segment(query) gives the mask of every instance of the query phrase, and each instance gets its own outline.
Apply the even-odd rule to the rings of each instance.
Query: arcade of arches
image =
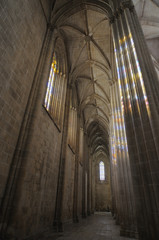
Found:
[[[59,232],[63,230],[63,226],[69,222],[78,222],[97,211],[111,211],[112,216],[120,227],[120,235],[145,240],[159,240],[159,79],[159,2],[155,0],[29,0],[22,1],[0,0],[0,39],[0,72],[1,76],[0,81],[0,239],[32,239],[37,235],[49,229]]]

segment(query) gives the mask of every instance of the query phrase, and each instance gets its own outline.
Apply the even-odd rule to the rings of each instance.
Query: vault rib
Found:
[[[84,36],[86,35],[84,31],[80,28],[79,27],[68,24],[64,24],[66,25],[62,25],[58,28],[60,29],[63,28],[67,28],[65,29],[70,28],[80,34]]]
[[[82,71],[81,70],[85,69],[87,66],[88,65],[92,65],[90,64],[94,65],[102,71],[108,78],[110,81],[110,76],[108,75],[107,68],[106,69],[105,65],[101,64],[100,62],[96,62],[95,60],[88,60],[76,66],[73,71],[72,74],[75,78],[75,79],[78,78],[78,74]],[[82,68],[83,66],[83,69]]]
[[[99,83],[98,84],[96,80],[95,84],[101,89],[105,96],[108,102],[109,103],[110,103],[109,98],[104,90]]]
[[[85,41],[80,51],[79,50],[79,54],[74,64],[72,64],[71,68],[71,72],[72,72],[77,64],[77,62],[78,62],[82,52],[86,45],[86,43]]]
[[[93,27],[91,35],[93,35],[95,33],[96,29],[99,25],[105,21],[109,20],[107,19],[109,18],[105,18],[100,21]]]
[[[104,52],[97,43],[93,37],[90,37],[91,40],[94,45],[100,53],[104,58],[106,61],[110,69],[111,69],[111,66],[108,58],[105,54]]]

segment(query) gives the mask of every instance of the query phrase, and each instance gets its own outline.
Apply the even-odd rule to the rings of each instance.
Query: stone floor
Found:
[[[90,216],[85,219],[81,219],[79,223],[68,224],[64,226],[64,232],[62,233],[57,234],[53,233],[47,234],[38,240],[56,240],[54,239],[63,240],[126,240],[131,239],[125,237],[121,237],[119,233],[120,231],[120,227],[116,225],[111,215],[111,213],[95,213],[94,215]],[[132,239],[130,240],[134,240],[134,239],[130,238]]]

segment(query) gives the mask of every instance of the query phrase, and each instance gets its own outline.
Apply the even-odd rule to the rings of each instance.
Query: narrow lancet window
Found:
[[[50,69],[49,77],[48,79],[46,92],[44,102],[44,106],[47,111],[58,127],[60,130],[62,124],[64,112],[65,99],[66,91],[66,83],[65,64],[64,59],[59,55],[61,54],[56,54],[56,52],[54,52]]]
[[[99,176],[101,181],[105,180],[105,168],[104,163],[102,160],[99,164]]]
[[[57,70],[57,65],[56,56],[54,52],[53,56],[53,60],[51,66],[50,73],[47,85],[47,89],[46,92],[44,105],[48,112],[50,111],[51,105],[51,101],[53,97],[54,91],[54,87],[55,77]]]

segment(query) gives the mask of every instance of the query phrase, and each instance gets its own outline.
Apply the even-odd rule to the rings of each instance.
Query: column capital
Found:
[[[110,17],[109,18],[109,23],[112,24],[115,22],[115,18],[116,17],[112,16]]]
[[[121,14],[123,13],[124,9],[126,9],[126,8],[130,10],[131,11],[135,10],[134,9],[134,6],[132,1],[130,0],[124,0],[120,3],[120,7],[118,7],[115,11],[113,16],[109,17],[109,19],[111,24],[114,23],[115,19],[118,19]]]
[[[130,0],[123,0],[121,3],[121,9],[123,10],[127,8],[131,11],[134,10],[134,6],[132,1]]]

